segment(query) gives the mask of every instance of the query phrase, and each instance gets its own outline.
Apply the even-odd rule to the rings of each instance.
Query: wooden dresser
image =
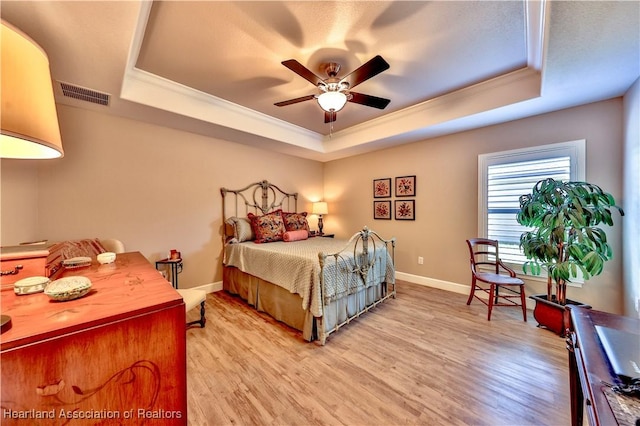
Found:
[[[90,293],[79,299],[63,302],[52,302],[44,293],[16,296],[11,286],[3,285],[1,296],[2,314],[11,316],[11,328],[1,334],[1,398],[0,421],[3,425],[49,424],[118,425],[186,425],[186,341],[185,310],[182,298],[139,252],[118,254],[115,263],[100,266],[96,261],[89,267],[61,272],[63,276],[82,275],[93,281]]]

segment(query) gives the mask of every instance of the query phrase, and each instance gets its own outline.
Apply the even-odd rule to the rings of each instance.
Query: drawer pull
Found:
[[[16,275],[20,272],[19,271],[23,269],[23,267],[22,265],[18,265],[11,271],[0,271],[0,276],[11,275]]]

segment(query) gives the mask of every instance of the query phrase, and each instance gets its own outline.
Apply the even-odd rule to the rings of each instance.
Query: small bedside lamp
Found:
[[[327,202],[314,202],[312,208],[312,214],[316,214],[319,216],[318,220],[318,224],[319,234],[323,236],[323,226],[322,215],[324,214],[328,214]]]

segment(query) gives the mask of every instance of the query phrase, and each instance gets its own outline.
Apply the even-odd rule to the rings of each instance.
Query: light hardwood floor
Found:
[[[567,353],[563,339],[549,331],[537,328],[530,311],[528,322],[523,323],[520,309],[495,308],[490,323],[486,319],[486,306],[477,301],[467,307],[466,296],[399,281],[398,297],[385,303],[328,338],[326,347],[303,341],[300,333],[247,306],[243,301],[224,292],[207,295],[207,328],[194,328],[187,331],[188,418],[191,425],[569,425],[570,417]]]

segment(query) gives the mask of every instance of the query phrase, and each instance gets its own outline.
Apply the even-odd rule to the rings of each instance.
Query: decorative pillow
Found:
[[[251,222],[251,225],[255,235],[254,243],[264,243],[268,242],[281,241],[286,230],[285,228],[281,210],[277,210],[261,216],[257,216],[252,213],[248,213],[248,217]]]
[[[304,230],[309,231],[310,229],[306,216],[307,216],[307,212],[295,213],[291,213],[283,212],[282,214],[286,231]]]
[[[246,218],[230,217],[225,222],[225,234],[229,237],[234,238],[238,242],[251,241],[255,239],[255,234],[254,234],[250,220]]]
[[[283,236],[283,240],[286,242],[290,242],[304,240],[308,239],[309,233],[307,230],[301,229],[302,230],[289,231],[285,232]]]

